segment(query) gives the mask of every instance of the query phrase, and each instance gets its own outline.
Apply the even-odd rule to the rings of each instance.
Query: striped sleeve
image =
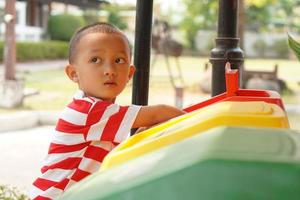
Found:
[[[141,106],[132,105],[130,106],[120,106],[116,104],[112,104],[105,102],[101,101],[96,103],[91,110],[88,115],[87,120],[87,125],[90,127],[86,135],[86,141],[108,141],[112,142],[119,143],[125,140],[129,136],[131,128],[141,107]]]

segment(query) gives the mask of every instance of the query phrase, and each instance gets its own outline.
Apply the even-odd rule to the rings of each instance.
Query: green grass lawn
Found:
[[[40,94],[28,97],[24,101],[24,106],[20,108],[14,109],[11,111],[22,110],[61,110],[71,100],[72,96],[77,89],[76,85],[65,76],[63,69],[58,70],[48,70],[44,71],[27,73],[22,75],[25,79],[26,87],[38,90]],[[203,94],[199,89],[199,79],[204,71],[205,63],[209,63],[209,58],[187,57],[181,57],[179,60],[185,81],[187,87],[185,91],[185,101],[191,101],[187,103],[190,104],[195,103],[209,97],[209,94]],[[173,104],[174,100],[174,92],[172,88],[168,77],[168,73],[165,61],[163,57],[158,57],[154,65],[151,69],[149,100],[149,104],[164,103]],[[295,92],[300,92],[300,87],[297,81],[300,81],[300,63],[296,60],[287,60],[249,59],[245,61],[245,68],[248,70],[267,70],[272,71],[275,64],[279,64],[279,69],[278,74],[280,78],[287,81],[288,86]],[[130,104],[131,100],[131,82],[118,99],[118,102],[122,104]],[[283,99],[285,103],[298,104],[300,100],[294,95],[283,95]],[[169,61],[174,72],[176,72],[176,67],[174,59],[170,58]],[[0,113],[7,112],[9,110],[0,109]]]
[[[24,107],[18,109],[30,109],[37,110],[41,109],[58,110],[62,109],[66,103],[70,100],[73,94],[77,90],[77,86],[67,78],[62,69],[60,70],[50,70],[37,72],[33,72],[22,75],[25,79],[26,87],[37,89],[41,94],[25,98]],[[245,61],[245,68],[248,70],[273,70],[275,64],[279,64],[279,69],[278,73],[279,77],[287,81],[288,86],[295,92],[300,92],[300,87],[297,83],[300,79],[299,77],[300,73],[300,63],[295,60],[279,60],[257,59],[249,59]],[[187,86],[186,92],[194,93],[196,95],[203,95],[199,89],[199,79],[204,71],[204,65],[209,62],[209,58],[187,57],[183,57],[179,59],[185,82]],[[168,77],[168,73],[164,58],[159,56],[151,70],[150,87],[149,102],[160,91],[173,91]],[[130,103],[131,95],[131,85],[129,85],[119,99],[121,102]],[[283,98],[286,103],[299,103],[297,98],[293,95],[283,95]],[[169,59],[172,68],[176,75],[176,67],[174,59]]]

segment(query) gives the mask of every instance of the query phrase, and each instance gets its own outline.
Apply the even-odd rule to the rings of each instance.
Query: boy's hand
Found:
[[[133,128],[148,127],[150,127],[166,121],[172,118],[185,114],[185,112],[181,110],[171,106],[163,105],[156,105],[154,106],[142,106],[133,125]]]

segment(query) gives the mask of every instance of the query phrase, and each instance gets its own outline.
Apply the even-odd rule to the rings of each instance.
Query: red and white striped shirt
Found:
[[[127,106],[121,106],[90,97],[85,97],[83,92],[79,91],[74,97],[72,102],[68,105],[62,113],[58,121],[49,149],[44,165],[41,170],[43,174],[33,182],[33,187],[30,193],[30,198],[35,200],[46,199],[54,199],[59,196],[74,183],[78,182],[89,175],[99,170],[101,163],[106,155],[117,145],[129,137],[131,127],[135,120],[140,107],[135,105]]]

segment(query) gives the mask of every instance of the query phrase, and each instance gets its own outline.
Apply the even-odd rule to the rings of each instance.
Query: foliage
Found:
[[[245,28],[246,29],[254,31],[277,31],[284,32],[287,28],[292,31],[296,32],[300,32],[300,0],[243,0],[238,3],[244,3],[245,11],[245,22],[243,23]],[[193,37],[195,37],[199,29],[208,29],[215,28],[216,21],[217,17],[217,10],[218,6],[217,4],[218,0],[205,0],[201,1],[189,0],[181,0],[181,1],[185,7],[185,11],[181,21],[180,28],[185,32],[186,38],[188,42],[190,47],[195,47]]]
[[[0,199],[3,200],[29,200],[29,196],[28,198],[25,194],[23,194],[14,187],[12,187],[4,185],[0,185]]]
[[[98,10],[85,10],[83,14],[84,22],[85,20],[86,24],[92,24],[98,22],[99,20]]]
[[[107,21],[112,24],[113,24],[119,28],[119,29],[123,30],[127,29],[127,25],[123,20],[120,15],[120,11],[121,11],[120,7],[116,5],[112,5],[112,4],[107,6],[104,8],[107,12],[108,10],[108,17]]]
[[[279,30],[284,31],[284,28],[287,27],[291,28],[297,31],[300,31],[299,21],[300,19],[299,11],[300,7],[300,0],[246,0],[246,13],[247,23],[246,21],[247,26],[256,31],[262,31],[275,28],[275,27]]]
[[[68,44],[67,42],[57,41],[45,41],[41,42],[18,42],[16,46],[17,56],[17,61],[30,61],[35,60],[54,59],[63,59],[67,58],[68,54]],[[3,57],[4,42],[0,42],[0,61],[2,61]]]
[[[244,2],[245,10],[245,20],[244,24],[245,29],[249,29],[253,31],[279,31],[283,32],[286,27],[294,31],[300,31],[300,0],[246,0],[242,1],[238,1],[241,3]],[[195,49],[195,44],[194,37],[196,37],[198,30],[203,29],[216,29],[216,25],[218,4],[218,0],[205,0],[201,1],[189,0],[181,0],[181,1],[185,7],[184,15],[183,16],[180,25],[181,30],[185,33],[185,38],[188,43],[190,48]]]
[[[76,30],[80,27],[86,24],[82,16],[76,16],[68,14],[62,14],[60,15],[54,15],[49,17],[48,26],[48,32],[52,40],[69,41],[75,31]]]
[[[215,27],[217,19],[217,15],[218,1],[216,0],[205,0],[205,2],[201,1],[187,0],[182,0],[184,4],[186,7],[186,13],[182,20],[180,24],[181,29],[185,31],[185,36],[191,49],[195,49],[195,37],[197,34],[198,30],[203,29],[210,29]]]
[[[290,47],[293,51],[297,57],[300,62],[300,43],[295,40],[292,36],[288,34],[288,43]]]
[[[245,0],[245,4],[248,6],[264,7],[271,4],[276,2],[278,0]]]
[[[245,4],[246,8],[246,24],[248,24],[250,28],[256,31],[266,30],[268,25],[269,25],[272,18],[272,5],[278,0],[246,0]]]

